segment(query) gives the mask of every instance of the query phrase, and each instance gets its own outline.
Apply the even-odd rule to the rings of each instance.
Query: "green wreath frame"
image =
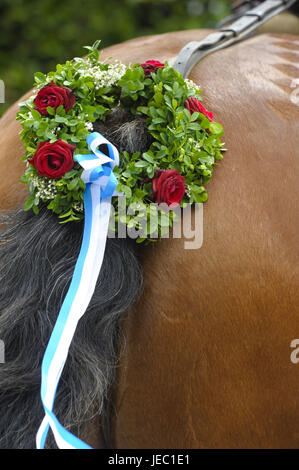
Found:
[[[37,170],[28,160],[33,158],[38,146],[42,142],[54,143],[59,139],[76,147],[74,154],[90,153],[86,143],[86,138],[95,122],[99,120],[105,121],[106,117],[118,106],[125,109],[134,115],[144,116],[146,129],[154,139],[147,152],[130,155],[127,151],[120,154],[120,165],[113,170],[118,180],[117,190],[126,196],[127,204],[147,207],[144,216],[149,222],[151,207],[153,203],[151,182],[157,170],[176,170],[184,177],[186,190],[180,205],[205,202],[208,197],[205,186],[211,178],[214,165],[223,158],[224,145],[221,141],[223,130],[221,124],[209,119],[205,113],[196,111],[191,113],[186,107],[186,100],[193,98],[200,100],[201,89],[190,80],[184,80],[181,74],[166,63],[147,77],[141,64],[125,65],[118,62],[100,62],[99,40],[92,46],[87,48],[89,53],[85,59],[77,58],[62,65],[58,64],[55,71],[46,74],[35,73],[35,93],[25,102],[21,103],[17,117],[22,123],[21,139],[25,146],[26,151],[23,161],[27,162],[27,167],[21,181],[27,185],[30,193],[23,210],[32,209],[37,215],[40,203],[47,203],[47,208],[57,214],[61,223],[80,220],[84,217],[83,204],[83,194],[85,185],[81,178],[82,168],[77,164],[60,179],[50,179],[40,175]],[[36,108],[34,102],[37,93],[51,82],[63,87],[68,87],[76,97],[73,107],[67,111],[62,105],[54,109],[48,106],[46,115],[42,115]],[[162,236],[164,230],[173,224],[173,210],[167,216],[161,211],[157,227],[152,227],[148,222],[145,236],[140,241],[147,237],[151,240],[152,231],[158,229],[158,235]],[[127,214],[124,219],[128,227],[133,226],[136,221],[136,215]],[[111,198],[117,218],[117,198]]]

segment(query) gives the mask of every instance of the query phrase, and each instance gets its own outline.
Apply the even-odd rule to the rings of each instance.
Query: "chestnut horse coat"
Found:
[[[203,103],[224,126],[227,151],[208,186],[209,200],[204,205],[204,221],[203,244],[199,250],[184,250],[183,239],[169,239],[142,249],[142,260],[145,276],[144,294],[123,323],[123,342],[114,393],[115,413],[112,425],[116,448],[242,448],[299,447],[299,365],[291,361],[291,341],[299,336],[299,255],[298,244],[299,222],[299,104],[296,93],[298,86],[299,36],[270,34],[255,36],[230,48],[219,51],[207,57],[194,68],[190,77],[203,88]],[[17,207],[24,201],[25,189],[18,181],[25,168],[19,161],[24,152],[18,136],[20,125],[15,120],[16,104],[0,120],[0,193],[2,209]],[[210,32],[198,30],[172,33],[137,39],[108,48],[103,54],[132,63],[149,59],[172,60],[187,42],[205,37]],[[92,422],[84,437],[92,446],[99,447],[99,426]]]

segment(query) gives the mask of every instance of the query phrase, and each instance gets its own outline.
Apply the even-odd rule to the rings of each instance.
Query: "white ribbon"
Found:
[[[87,155],[78,155],[74,157],[84,170],[81,177],[86,184],[84,195],[85,224],[82,244],[70,286],[61,308],[43,359],[42,370],[41,398],[45,412],[45,416],[41,424],[36,437],[36,444],[39,449],[44,447],[48,431],[50,426],[53,432],[58,447],[64,449],[85,449],[90,447],[65,429],[59,422],[53,412],[53,408],[56,391],[59,381],[78,322],[85,312],[93,295],[98,277],[103,261],[108,231],[112,196],[117,195],[115,189],[117,182],[112,170],[114,166],[119,164],[119,155],[117,149],[99,133],[91,133],[86,140],[93,154]],[[102,145],[107,146],[109,157],[97,148]]]

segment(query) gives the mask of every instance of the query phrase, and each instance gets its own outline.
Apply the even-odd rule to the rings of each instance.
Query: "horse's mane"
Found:
[[[68,288],[80,247],[83,228],[82,223],[59,224],[57,217],[43,207],[38,216],[18,210],[1,216],[2,231],[0,239],[0,338],[4,341],[6,357],[0,368],[0,448],[34,448],[36,432],[43,417],[43,412],[40,399],[41,361],[61,304]],[[86,313],[79,323],[57,393],[55,412],[62,424],[78,435],[82,435],[86,423],[98,415],[98,426],[105,421],[105,410],[119,355],[118,347],[119,325],[124,315],[138,295],[141,288],[142,275],[133,247],[128,239],[108,239],[104,261],[93,298]],[[146,137],[142,121],[134,120],[127,122],[127,116],[118,111],[108,121],[109,132],[105,134],[115,144],[132,152],[142,148]],[[48,447],[55,447],[53,437],[49,436]],[[107,131],[107,124],[99,124],[96,128]]]

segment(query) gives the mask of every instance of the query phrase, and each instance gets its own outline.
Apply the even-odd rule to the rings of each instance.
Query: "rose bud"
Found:
[[[70,89],[66,87],[57,85],[52,81],[47,85],[40,90],[37,95],[34,101],[35,108],[40,114],[44,115],[48,115],[47,108],[48,106],[53,108],[55,111],[61,104],[67,113],[73,106],[76,99],[74,95]]]
[[[208,112],[207,110],[200,102],[197,98],[191,98],[191,97],[187,99],[184,104],[185,106],[192,115],[195,112],[199,112],[205,115],[209,120],[211,123],[213,120],[213,116],[212,112]]]
[[[144,71],[144,73],[145,77],[149,77],[151,74],[152,73],[156,72],[158,68],[164,68],[164,64],[159,61],[153,60],[149,60],[144,63],[140,64]]]
[[[40,143],[33,157],[27,161],[37,168],[37,170],[40,175],[49,178],[62,178],[68,171],[72,169],[74,165],[73,154],[76,147],[65,142],[60,139],[53,143],[45,142]]]
[[[184,177],[175,169],[171,170],[156,170],[154,176],[152,180],[152,196],[153,200],[159,204],[164,202],[165,203],[172,208],[176,207],[181,201],[185,193],[185,186]]]

